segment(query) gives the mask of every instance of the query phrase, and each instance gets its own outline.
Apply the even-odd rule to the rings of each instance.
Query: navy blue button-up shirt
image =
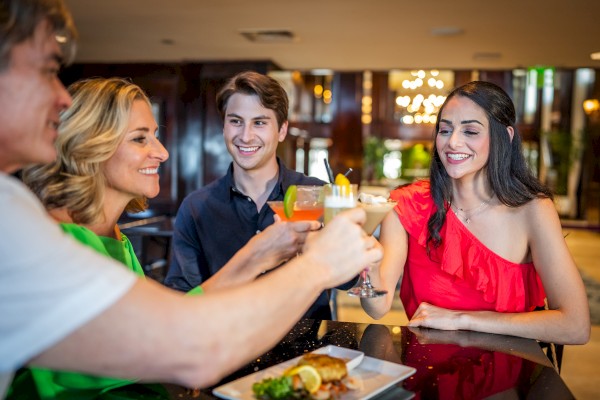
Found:
[[[197,286],[217,272],[221,268],[256,234],[274,223],[274,213],[266,203],[258,213],[254,200],[235,189],[233,178],[233,162],[226,175],[204,187],[193,192],[185,198],[179,209],[176,217],[172,242],[172,255],[169,269],[164,284],[177,290],[186,292]],[[278,158],[279,170],[278,180],[267,200],[282,200],[289,185],[324,185],[323,181],[286,168]],[[305,315],[306,318],[321,319],[331,319],[328,293],[323,292]]]

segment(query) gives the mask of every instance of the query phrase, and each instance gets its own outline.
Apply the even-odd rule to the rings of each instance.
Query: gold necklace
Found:
[[[472,217],[478,214],[486,208],[490,203],[493,198],[493,195],[491,198],[483,202],[476,207],[468,210],[462,208],[452,204],[450,201],[451,208],[457,217],[461,218],[466,224],[470,223]],[[463,214],[462,218],[459,214]]]

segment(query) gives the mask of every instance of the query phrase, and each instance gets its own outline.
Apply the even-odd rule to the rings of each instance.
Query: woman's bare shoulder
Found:
[[[555,206],[551,198],[536,198],[521,206],[519,212],[520,216],[527,224],[531,229],[541,229],[543,230],[553,228],[560,229],[560,220]]]
[[[549,214],[553,215],[557,215],[557,211],[552,200],[548,198],[536,198],[517,208],[522,211],[524,217],[525,216],[535,217],[546,216]]]

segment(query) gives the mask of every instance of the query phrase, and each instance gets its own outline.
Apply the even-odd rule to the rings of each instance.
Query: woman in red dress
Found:
[[[516,130],[514,105],[508,95],[493,83],[475,81],[458,88],[449,94],[439,113],[429,180],[416,182],[392,191],[390,197],[398,202],[394,212],[389,214],[382,223],[380,241],[384,248],[384,257],[380,266],[370,273],[373,285],[392,292],[401,279],[400,296],[410,320],[408,325],[450,330],[461,329],[512,335],[565,344],[581,344],[589,341],[590,329],[589,307],[582,280],[565,243],[558,214],[553,204],[551,192],[531,174],[522,155],[520,138]],[[380,318],[389,311],[393,298],[388,295],[380,298],[361,299],[364,310],[374,318]]]

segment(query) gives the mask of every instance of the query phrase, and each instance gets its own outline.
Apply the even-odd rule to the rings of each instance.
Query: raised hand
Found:
[[[307,260],[308,266],[319,266],[314,272],[321,278],[325,280],[325,287],[333,287],[346,282],[357,275],[364,267],[380,261],[383,255],[382,248],[373,237],[368,236],[361,227],[367,217],[363,209],[353,208],[342,212],[330,221],[322,231],[309,236],[303,250],[303,258]]]
[[[275,214],[275,222],[260,233],[254,236],[247,244],[252,250],[252,262],[259,263],[263,271],[271,269],[277,266],[295,256],[302,250],[309,232],[317,230],[321,228],[321,223],[317,221],[308,221],[284,222]]]

